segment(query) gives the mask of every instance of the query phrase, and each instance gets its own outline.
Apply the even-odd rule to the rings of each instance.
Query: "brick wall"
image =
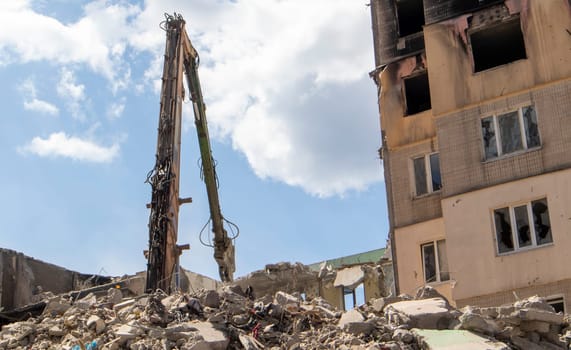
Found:
[[[442,216],[442,212],[440,203],[441,197],[439,192],[432,194],[419,197],[415,197],[413,192],[414,182],[411,161],[413,157],[431,153],[437,151],[436,139],[432,139],[414,145],[393,150],[390,153],[390,165],[395,217],[395,227],[400,227],[440,217]]]
[[[447,197],[494,185],[543,173],[571,167],[571,98],[571,80],[484,104],[479,106],[447,115],[436,119],[437,136],[439,141],[441,169],[444,186],[442,193],[443,197]],[[497,159],[484,161],[480,121],[482,117],[514,109],[528,103],[535,104],[541,141],[541,149],[502,157]]]

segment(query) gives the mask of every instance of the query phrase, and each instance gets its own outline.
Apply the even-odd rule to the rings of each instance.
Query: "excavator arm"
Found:
[[[219,266],[220,276],[223,282],[232,281],[235,268],[233,243],[224,228],[224,220],[220,208],[215,170],[209,138],[204,104],[198,74],[198,55],[191,43],[185,29],[185,22],[180,15],[166,15],[164,26],[167,36],[165,50],[155,167],[149,174],[147,180],[152,186],[152,200],[149,206],[151,210],[149,221],[149,249],[147,253],[147,290],[161,289],[169,293],[171,289],[172,278],[175,273],[181,251],[188,246],[177,246],[178,213],[180,205],[191,201],[179,198],[182,101],[184,97],[183,75],[185,74],[193,106],[202,162],[203,175],[206,186],[214,236],[214,257]]]
[[[184,69],[187,80],[187,84],[190,91],[193,108],[195,123],[201,156],[203,177],[206,187],[212,224],[212,230],[214,234],[214,257],[219,267],[219,273],[222,281],[227,282],[233,280],[233,275],[235,268],[234,248],[232,240],[228,236],[227,232],[224,227],[224,219],[221,212],[217,186],[217,182],[215,168],[209,136],[205,111],[206,110],[202,94],[200,82],[198,74],[198,66],[199,58],[185,31],[183,31],[183,45],[187,54],[184,61]]]

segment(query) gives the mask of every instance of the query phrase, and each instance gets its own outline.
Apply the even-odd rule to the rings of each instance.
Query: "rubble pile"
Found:
[[[426,289],[415,298],[407,297],[373,299],[366,305],[344,312],[337,310],[320,297],[304,301],[297,295],[280,291],[254,300],[252,290],[244,291],[239,285],[222,287],[219,291],[203,290],[188,294],[178,293],[169,296],[161,292],[124,298],[120,289],[112,288],[104,293],[91,293],[77,300],[68,295],[50,297],[41,315],[5,325],[0,332],[0,350],[17,349],[112,350],[116,349],[147,350],[163,349],[200,350],[244,349],[248,350],[267,349],[303,350],[308,349],[389,350],[444,349],[570,349],[571,331],[569,320],[558,314],[540,298],[534,297],[511,305],[494,308],[468,308],[456,310],[430,288]]]

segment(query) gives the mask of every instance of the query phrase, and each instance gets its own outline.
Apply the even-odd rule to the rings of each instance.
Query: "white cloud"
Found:
[[[121,117],[125,109],[125,98],[122,98],[120,101],[113,103],[108,107],[107,114],[110,119],[117,119]]]
[[[66,68],[61,69],[61,77],[57,87],[57,91],[60,96],[79,101],[85,99],[84,89],[85,91],[85,86],[81,84],[76,84],[76,80],[73,72]]]
[[[0,11],[0,64],[6,64],[10,58],[24,62],[45,60],[82,69],[81,63],[107,78],[113,93],[129,87],[132,80],[138,85],[142,79],[159,91],[165,34],[157,25],[162,18],[161,14],[175,9],[184,15],[191,39],[201,55],[200,75],[213,139],[229,139],[236,150],[244,154],[256,174],[302,188],[312,194],[325,196],[363,189],[382,178],[376,151],[379,145],[378,120],[374,83],[367,78],[367,72],[374,67],[370,23],[370,10],[364,3],[342,0],[271,0],[227,1],[195,0],[191,2],[176,0],[146,0],[140,6],[96,0],[86,4],[82,17],[71,23],[63,23],[51,17],[34,12],[26,1]],[[132,76],[131,63],[138,52],[150,52],[153,58],[142,76]]]
[[[51,103],[37,98],[37,90],[33,80],[31,78],[27,78],[18,88],[24,96],[24,109],[27,110],[37,112],[44,114],[53,115],[59,115],[59,109],[55,105]]]
[[[150,0],[137,22],[140,28],[152,28],[155,15],[180,5],[180,12],[187,15],[187,30],[201,57],[200,76],[208,109],[207,113],[213,138],[229,138],[236,150],[245,154],[252,168],[258,176],[278,180],[319,196],[341,195],[350,190],[360,190],[383,178],[376,152],[379,145],[378,119],[374,84],[366,74],[374,67],[370,23],[370,11],[364,4],[341,0],[288,1],[270,0],[254,0],[229,3],[225,2],[199,1],[184,5],[179,2]],[[146,73],[147,78],[156,84],[160,82],[163,38],[158,38],[148,30],[143,30],[137,35],[157,45],[157,59]],[[142,47],[144,40],[137,40]]]
[[[84,16],[75,22],[71,23],[63,23],[56,19],[34,11],[31,7],[31,1],[2,1],[0,8],[0,55],[2,63],[17,62],[21,63],[45,60],[61,64],[80,63],[88,65],[92,70],[105,76],[110,82],[115,83],[125,77],[125,70],[128,65],[122,60],[129,36],[134,28],[128,23],[140,10],[138,6],[123,3],[113,4],[104,0],[97,0],[91,2],[84,7]]]
[[[50,115],[58,115],[59,113],[59,109],[54,105],[48,102],[34,98],[28,101],[24,101],[24,109],[31,111],[37,112]]]
[[[81,120],[85,120],[85,115],[82,110],[82,103],[85,99],[85,86],[82,84],[77,84],[74,72],[64,67],[61,70],[60,74],[61,76],[56,89],[59,96],[66,100],[66,104],[72,116],[76,119]]]
[[[98,163],[108,163],[112,161],[118,156],[120,147],[117,143],[107,147],[99,145],[95,142],[72,136],[68,136],[62,131],[57,133],[52,133],[48,138],[44,139],[37,137],[33,138],[27,145],[19,148],[19,152],[34,154],[43,157],[59,157],[68,158],[79,161]]]

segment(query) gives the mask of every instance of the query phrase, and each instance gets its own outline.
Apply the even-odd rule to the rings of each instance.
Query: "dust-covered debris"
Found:
[[[462,349],[469,345],[471,349],[569,349],[571,330],[568,318],[556,313],[541,298],[533,297],[517,303],[496,308],[467,308],[456,310],[445,300],[430,291],[419,293],[415,299],[406,296],[372,300],[367,304],[355,309],[342,312],[320,297],[305,300],[283,291],[253,299],[251,290],[247,292],[237,285],[230,285],[217,290],[200,290],[190,294],[178,293],[167,295],[161,292],[125,298],[117,291],[111,289],[105,293],[89,294],[77,300],[63,296],[51,296],[42,314],[24,321],[6,324],[0,332],[0,350],[15,349],[112,350],[119,349],[142,350],[159,350],[288,349],[406,350],[437,349],[442,342],[455,345],[449,349]]]

